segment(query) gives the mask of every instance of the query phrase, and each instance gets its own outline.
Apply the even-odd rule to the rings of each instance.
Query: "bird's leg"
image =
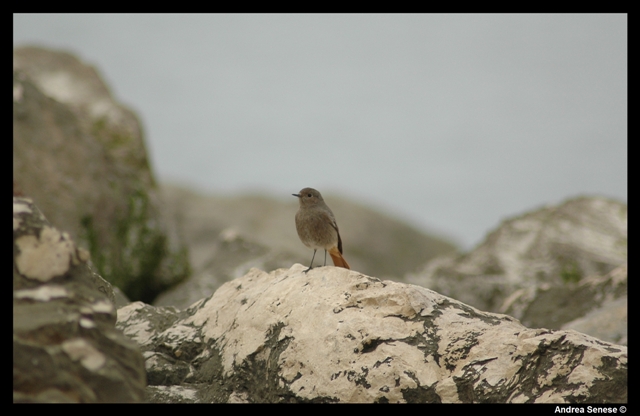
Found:
[[[327,252],[325,248],[324,266],[326,266],[326,258]]]
[[[311,263],[308,269],[307,269],[302,272],[306,273],[313,268],[312,267],[312,266],[314,258],[316,253],[316,249],[314,249],[314,253],[312,257]]]

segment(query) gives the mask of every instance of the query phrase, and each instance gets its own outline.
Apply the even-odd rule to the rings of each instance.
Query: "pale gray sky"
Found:
[[[14,45],[34,44],[70,51],[98,69],[118,99],[138,112],[144,127],[155,175],[218,193],[259,192],[284,199],[308,185],[326,194],[333,192],[370,204],[425,229],[447,234],[467,249],[476,244],[504,218],[582,194],[601,195],[627,201],[627,15],[613,15],[385,15],[30,15],[14,15]]]

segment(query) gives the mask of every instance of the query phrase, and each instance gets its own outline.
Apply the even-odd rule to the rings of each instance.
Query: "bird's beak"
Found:
[[[301,195],[299,194],[293,194],[291,195],[295,196],[299,198]]]

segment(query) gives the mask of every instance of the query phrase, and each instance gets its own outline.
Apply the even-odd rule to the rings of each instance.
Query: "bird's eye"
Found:
[[[309,194],[306,195],[309,197],[313,196],[309,193]]]

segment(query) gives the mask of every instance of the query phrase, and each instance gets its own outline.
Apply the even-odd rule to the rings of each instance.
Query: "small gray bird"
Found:
[[[295,218],[297,232],[302,243],[306,246],[314,250],[314,252],[310,266],[304,272],[311,270],[317,249],[325,249],[325,266],[326,264],[326,253],[329,252],[335,266],[350,269],[350,267],[342,255],[342,243],[336,220],[331,210],[326,204],[318,191],[312,188],[304,188],[297,194],[291,194],[299,198],[300,206]]]

